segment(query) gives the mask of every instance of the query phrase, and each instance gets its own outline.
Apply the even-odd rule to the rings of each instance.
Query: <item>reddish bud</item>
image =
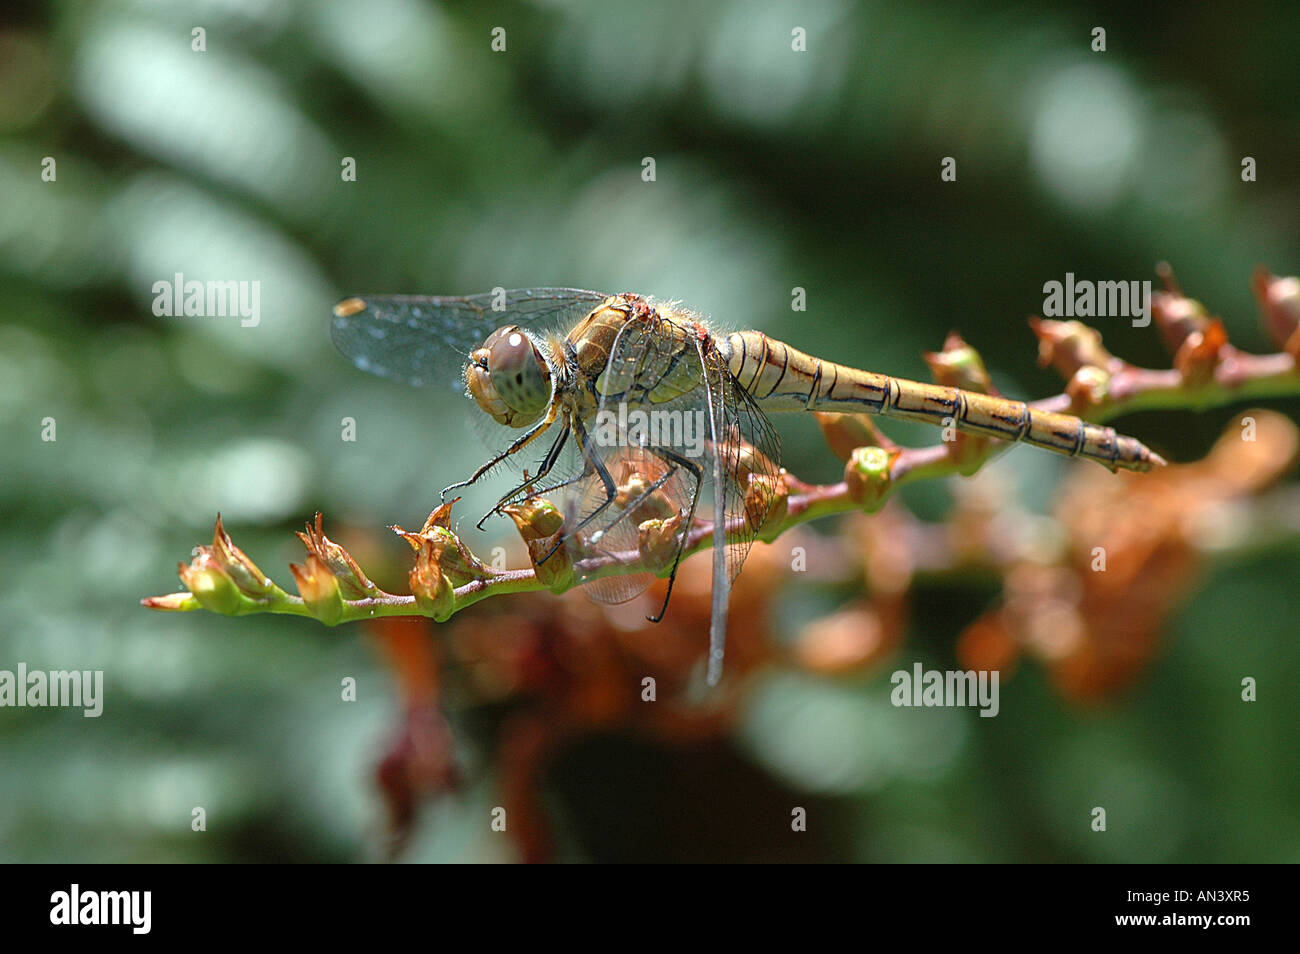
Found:
[[[543,498],[530,498],[521,504],[504,506],[501,510],[511,518],[525,543],[538,581],[557,591],[566,589],[572,584],[572,562],[567,547],[560,537],[564,522],[563,516],[553,504]]]
[[[1222,321],[1216,318],[1209,322],[1202,328],[1190,332],[1178,348],[1174,360],[1174,366],[1188,385],[1197,386],[1210,381],[1220,360],[1222,349],[1229,342]]]
[[[980,354],[965,342],[956,332],[948,334],[941,352],[924,352],[923,356],[935,381],[942,386],[958,388],[986,394],[998,394]]]
[[[162,611],[172,611],[179,612],[190,611],[200,608],[202,605],[190,591],[173,593],[160,596],[143,598],[140,603],[147,608]]]
[[[742,480],[746,480],[753,475],[763,475],[777,473],[780,469],[777,464],[758,449],[746,442],[740,442],[736,463],[738,476]]]
[[[1252,289],[1260,306],[1264,326],[1271,340],[1300,363],[1300,278],[1292,277],[1280,278],[1272,275],[1262,266],[1255,270],[1252,280]]]
[[[452,505],[461,498],[457,498],[433,510],[419,533],[412,533],[397,525],[391,525],[391,529],[408,542],[418,554],[427,543],[432,546],[442,572],[457,586],[491,575],[491,569],[480,561],[449,528],[449,519]]]
[[[864,415],[829,412],[815,412],[816,418],[828,445],[834,454],[842,460],[847,462],[857,448],[869,446],[886,447],[891,448],[895,446],[889,439],[879,432],[870,418]]]
[[[354,600],[376,595],[379,589],[367,578],[348,551],[338,544],[332,541],[323,533],[321,512],[315,514],[315,525],[307,524],[306,531],[297,534],[307,548],[309,556],[313,556],[329,569],[337,581],[343,599]]]
[[[1175,291],[1153,292],[1151,303],[1152,318],[1166,345],[1172,353],[1177,353],[1185,341],[1196,332],[1205,332],[1212,319],[1202,304]]]
[[[409,581],[413,596],[422,612],[440,622],[449,618],[455,609],[455,594],[453,585],[443,572],[440,563],[442,553],[436,537],[430,533],[423,541],[418,551],[416,562],[409,574]]]
[[[215,524],[213,541],[210,551],[213,562],[226,574],[243,593],[254,598],[266,595],[274,588],[273,582],[235,545],[224,529],[219,513]]]
[[[340,620],[343,609],[343,600],[338,579],[327,565],[314,553],[309,553],[303,566],[290,563],[290,569],[304,602],[315,618],[327,625],[334,625]]]
[[[1079,369],[1066,385],[1066,394],[1070,398],[1072,408],[1077,412],[1092,408],[1098,407],[1104,403],[1108,395],[1111,376],[1110,372],[1093,366],[1086,366]]]
[[[783,468],[775,477],[764,474],[751,475],[743,498],[747,525],[757,534],[761,534],[767,528],[779,525],[785,518],[788,513],[789,488],[785,479],[785,472]]]
[[[1111,367],[1115,359],[1103,346],[1100,332],[1078,321],[1059,321],[1046,319],[1030,318],[1030,325],[1039,342],[1039,364],[1043,367],[1051,366],[1064,378],[1071,379],[1080,368],[1088,366],[1107,369]]]

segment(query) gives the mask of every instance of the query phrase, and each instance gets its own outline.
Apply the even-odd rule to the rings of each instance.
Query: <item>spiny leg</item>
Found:
[[[600,479],[606,492],[606,499],[575,527],[565,532],[539,562],[544,562],[558,550],[565,538],[578,532],[615,500],[617,496],[617,487],[605,466],[590,448],[588,435],[580,420],[575,417],[572,423],[584,458]]]
[[[663,602],[658,613],[646,617],[648,621],[655,623],[661,622],[666,612],[680,564],[683,557],[685,542],[694,518],[702,488],[702,471],[698,464],[672,452],[661,450],[663,454],[690,471],[696,477],[696,485],[690,509],[683,527],[681,542],[676,550]]]
[[[508,503],[517,503],[531,497],[540,497],[572,485],[588,478],[594,472],[588,465],[580,473],[550,486],[531,489],[526,495],[513,497]]]
[[[500,512],[502,507],[525,494],[530,487],[547,475],[554,466],[564,445],[567,441],[570,430],[566,427],[561,427],[559,434],[541,463],[538,472],[529,479],[525,473],[526,478],[524,482],[500,498],[497,504],[480,518],[476,527],[482,531],[484,522],[490,517]]]
[[[617,515],[610,521],[598,529],[602,533],[607,532],[627,513],[632,513],[647,499],[677,473],[677,467],[674,465],[652,483],[633,500],[624,506],[621,513]]]
[[[469,479],[451,484],[440,492],[444,501],[446,494],[453,490],[472,485],[495,466],[521,450],[555,422],[559,406],[558,401],[553,400],[552,404],[544,418],[530,428],[503,451],[483,465]]]
[[[559,490],[586,479],[594,472],[594,467],[589,463],[581,473],[548,487],[532,489],[527,496],[539,496]],[[674,467],[658,479],[631,503],[623,509],[628,510],[633,510],[643,502],[647,497],[670,479],[676,472],[676,467]],[[685,464],[699,479],[699,471],[698,466],[686,461],[678,461]],[[512,498],[526,485],[522,485],[516,491],[512,491]],[[613,525],[614,521],[600,529],[607,530]],[[539,472],[535,480],[544,475]],[[667,457],[670,452],[663,452]]]

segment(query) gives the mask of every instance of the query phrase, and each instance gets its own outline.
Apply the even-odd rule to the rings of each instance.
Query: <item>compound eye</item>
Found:
[[[507,406],[522,416],[530,418],[540,414],[551,398],[550,375],[545,359],[533,341],[516,326],[506,326],[494,332],[483,346],[488,352],[488,367],[493,387]]]

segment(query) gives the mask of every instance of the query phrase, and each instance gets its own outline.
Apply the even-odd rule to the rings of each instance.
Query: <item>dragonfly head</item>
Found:
[[[479,349],[473,352],[465,369],[465,379],[468,391],[481,408],[499,423],[511,427],[522,428],[534,422],[548,406],[552,392],[550,368],[538,345],[517,326],[509,325],[495,330]]]

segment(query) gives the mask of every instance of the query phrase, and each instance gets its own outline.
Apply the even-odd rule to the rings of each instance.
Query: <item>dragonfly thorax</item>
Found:
[[[464,371],[467,390],[479,406],[499,423],[511,427],[525,427],[537,419],[547,407],[552,394],[551,375],[548,363],[538,344],[517,326],[510,325],[499,328],[490,335],[483,345],[472,353]]]

